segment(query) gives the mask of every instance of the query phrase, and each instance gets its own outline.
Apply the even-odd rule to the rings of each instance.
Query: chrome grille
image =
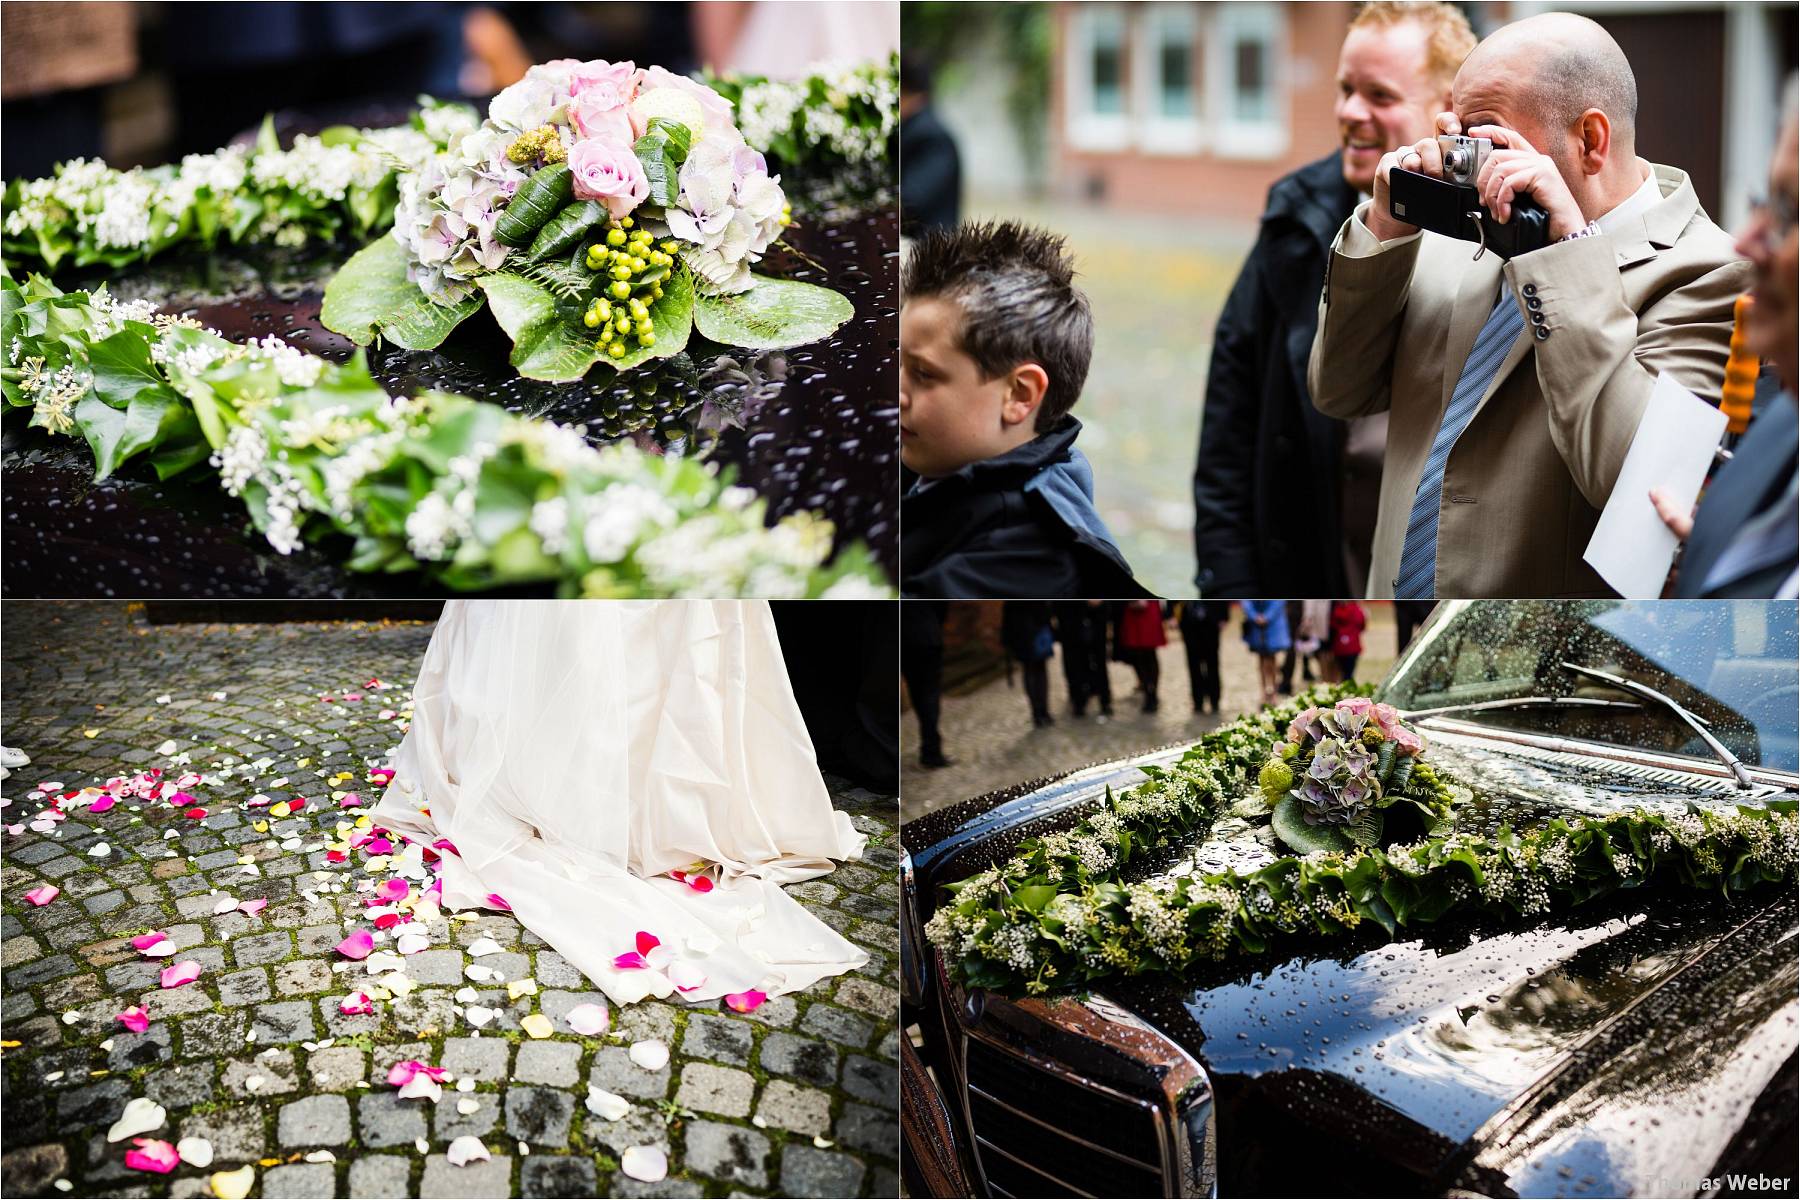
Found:
[[[1044,1069],[1024,1058],[972,1037],[965,1046],[965,1101],[979,1165],[991,1194],[1001,1196],[1167,1196],[1163,1134],[1167,1118],[1158,1105]]]

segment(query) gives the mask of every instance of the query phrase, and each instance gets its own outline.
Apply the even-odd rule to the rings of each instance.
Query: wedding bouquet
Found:
[[[1424,738],[1403,722],[1393,706],[1351,695],[1328,707],[1308,707],[1296,715],[1257,778],[1277,835],[1297,853],[1380,845],[1387,809],[1404,800],[1416,807],[1428,832],[1447,814],[1448,800],[1432,787],[1412,787],[1416,773],[1429,784],[1428,772],[1416,772],[1425,749]]]
[[[721,344],[757,349],[792,347],[824,338],[854,313],[847,299],[827,288],[758,276],[753,270],[790,221],[790,206],[762,154],[748,145],[734,121],[732,103],[703,84],[654,66],[565,59],[536,66],[494,98],[480,126],[452,134],[443,152],[401,176],[393,232],[355,255],[327,288],[322,321],[360,345],[379,335],[410,349],[432,349],[486,302],[515,345],[511,363],[523,376],[550,381],[576,381],[598,361],[620,370],[683,350],[693,330]]]

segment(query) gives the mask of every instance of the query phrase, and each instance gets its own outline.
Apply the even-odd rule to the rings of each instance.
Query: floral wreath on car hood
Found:
[[[827,288],[757,275],[752,270],[790,222],[791,208],[764,155],[748,145],[733,118],[733,104],[710,87],[656,66],[564,59],[538,65],[492,99],[484,122],[451,133],[442,152],[400,176],[394,230],[353,257],[327,287],[321,320],[359,345],[380,336],[409,349],[432,349],[485,303],[514,343],[511,363],[524,377],[563,382],[581,379],[596,362],[621,370],[681,352],[693,331],[727,346],[774,350],[821,340],[855,314],[848,300]]]
[[[1482,911],[1530,916],[1628,888],[1668,882],[1731,893],[1794,878],[1800,830],[1793,799],[1676,814],[1631,809],[1598,817],[1557,818],[1522,834],[1504,826],[1491,838],[1456,832],[1453,811],[1471,792],[1424,760],[1426,741],[1393,710],[1342,684],[1241,718],[1207,735],[1168,768],[1144,767],[1150,780],[1116,797],[1108,788],[1103,808],[1067,830],[1027,839],[1007,862],[947,886],[950,895],[927,922],[926,933],[961,984],[1034,994],[1083,985],[1118,974],[1179,973],[1201,962],[1263,952],[1286,936],[1351,934],[1369,920],[1393,935],[1399,928]],[[1291,854],[1256,870],[1124,881],[1122,871],[1134,858],[1202,839],[1225,816],[1268,822]]]

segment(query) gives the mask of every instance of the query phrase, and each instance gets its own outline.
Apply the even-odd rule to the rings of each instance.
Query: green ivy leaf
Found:
[[[1057,888],[1052,885],[1034,885],[1017,889],[1014,894],[1014,898],[1021,906],[1034,913],[1041,912],[1057,894]]]
[[[694,321],[702,335],[719,344],[755,349],[780,349],[804,345],[823,340],[856,314],[848,298],[830,289],[795,281],[753,276],[754,286],[746,292],[720,296],[700,296],[695,303]]]
[[[94,376],[93,391],[113,408],[124,409],[143,389],[163,387],[163,379],[150,356],[149,344],[141,328],[128,327],[89,347],[89,364]]]
[[[645,134],[634,143],[633,150],[643,168],[650,189],[649,202],[668,208],[676,204],[679,197],[679,169],[689,152],[691,135],[685,124],[660,117],[652,117],[647,125]]]
[[[449,307],[431,302],[408,277],[406,250],[390,236],[384,235],[352,257],[327,285],[319,319],[326,327],[345,336],[359,346],[368,344],[378,335],[406,349],[434,349],[458,326],[482,306],[482,294],[478,291]]]
[[[1272,811],[1271,823],[1278,837],[1295,853],[1301,855],[1324,851],[1346,851],[1351,849],[1351,841],[1345,834],[1330,826],[1311,826],[1305,822],[1300,800],[1290,793],[1275,805]]]
[[[111,406],[91,392],[78,403],[74,412],[75,421],[96,456],[96,478],[105,479],[130,457],[164,442],[199,435],[199,426],[189,409],[166,386],[140,390],[122,410]]]

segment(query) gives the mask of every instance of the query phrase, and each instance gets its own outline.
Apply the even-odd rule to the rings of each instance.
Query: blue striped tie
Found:
[[[1479,332],[1455,387],[1419,480],[1403,546],[1394,595],[1401,600],[1434,598],[1439,514],[1445,465],[1454,443],[1466,427],[1525,323],[1511,291],[1505,291]]]

